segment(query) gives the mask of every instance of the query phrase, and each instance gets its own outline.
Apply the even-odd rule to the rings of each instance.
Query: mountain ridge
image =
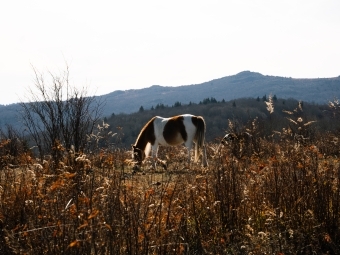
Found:
[[[192,102],[197,103],[203,99],[213,97],[219,100],[223,99],[227,101],[239,98],[255,97],[256,98],[271,94],[275,95],[281,98],[289,98],[321,104],[326,104],[335,97],[339,97],[340,93],[340,76],[329,78],[291,78],[276,76],[270,76],[255,72],[248,71],[244,71],[235,75],[227,76],[198,84],[184,85],[174,87],[157,85],[153,85],[147,88],[121,91],[116,91],[101,96],[107,100],[107,108],[104,115],[108,115],[115,113],[129,113],[136,112],[142,106],[147,109],[158,104],[172,105],[176,102],[187,103]],[[129,102],[129,107],[125,106],[127,101]],[[109,109],[113,109],[110,114]]]
[[[264,75],[257,72],[247,71],[243,71],[236,74],[215,79],[198,84],[184,85],[174,87],[170,86],[153,85],[149,87],[140,89],[118,90],[99,96],[95,96],[96,99],[102,100],[105,104],[103,111],[103,117],[109,116],[122,113],[130,114],[139,110],[141,106],[145,109],[149,109],[160,104],[171,106],[178,102],[183,104],[194,103],[198,103],[204,99],[209,98],[214,98],[219,101],[223,100],[228,101],[240,98],[256,98],[271,94],[284,99],[294,99],[319,104],[326,104],[335,98],[340,98],[340,76],[328,78],[295,78]],[[7,124],[14,125],[19,119],[14,117],[15,112],[20,109],[20,103],[8,105],[0,105],[0,128]]]

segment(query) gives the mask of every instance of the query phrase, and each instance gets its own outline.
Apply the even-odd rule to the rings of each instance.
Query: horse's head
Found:
[[[133,151],[133,155],[132,155],[134,160],[136,161],[138,166],[140,166],[142,162],[145,158],[145,152],[142,150],[138,148],[134,145],[132,145]]]

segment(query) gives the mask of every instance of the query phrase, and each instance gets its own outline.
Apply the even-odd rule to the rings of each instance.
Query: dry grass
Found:
[[[340,254],[340,182],[339,147],[333,137],[325,135],[316,140],[297,147],[294,140],[285,139],[273,142],[261,138],[242,145],[237,142],[221,147],[217,153],[217,144],[208,144],[209,167],[205,168],[195,164],[189,169],[185,167],[186,155],[182,148],[160,148],[160,157],[167,160],[168,171],[151,172],[145,164],[144,172],[132,173],[129,163],[130,152],[122,151],[100,152],[96,155],[86,156],[70,164],[61,164],[60,169],[52,174],[48,162],[41,166],[34,160],[22,156],[16,167],[4,161],[0,176],[0,254],[307,254]],[[235,155],[235,148],[248,152]]]

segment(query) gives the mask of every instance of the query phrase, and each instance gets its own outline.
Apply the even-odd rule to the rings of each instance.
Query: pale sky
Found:
[[[118,90],[138,89],[149,87],[153,85],[174,86],[196,84],[231,75],[247,70],[269,75],[299,78],[335,77],[340,75],[340,0],[334,0],[212,0],[206,1],[196,0],[148,1],[112,1],[61,0],[57,1],[39,0],[3,1],[0,11],[0,81],[1,87],[0,104],[7,104],[19,102],[28,87],[34,85],[34,74],[32,66],[40,72],[58,74],[68,65],[70,70],[70,80],[73,85],[89,88],[88,95],[102,95]]]

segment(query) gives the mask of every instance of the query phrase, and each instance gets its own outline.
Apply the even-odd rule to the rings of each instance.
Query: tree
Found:
[[[69,79],[69,69],[67,65],[65,72],[64,70],[58,77],[49,71],[50,83],[46,82],[45,76],[33,68],[35,76],[35,82],[33,87],[28,88],[28,92],[25,102],[21,101],[20,105],[22,109],[20,113],[22,119],[23,125],[27,130],[38,149],[41,160],[45,154],[51,154],[54,162],[58,163],[61,159],[63,150],[69,151],[73,146],[76,153],[84,150],[87,141],[85,136],[91,133],[101,114],[103,105],[101,101],[97,101],[95,97],[90,97],[86,95],[87,91],[85,87],[78,89],[70,84]]]
[[[200,101],[199,104],[204,104],[217,103],[217,100],[213,97],[209,98],[206,98],[202,100],[204,101]]]
[[[165,107],[165,105],[161,103],[158,103],[155,108],[156,109],[164,109]]]
[[[143,112],[144,110],[143,106],[142,106],[139,108],[139,112]]]
[[[174,107],[180,107],[181,105],[182,104],[178,101],[177,100],[173,106]]]
[[[217,103],[217,100],[213,97],[211,97],[210,100],[211,103]]]

